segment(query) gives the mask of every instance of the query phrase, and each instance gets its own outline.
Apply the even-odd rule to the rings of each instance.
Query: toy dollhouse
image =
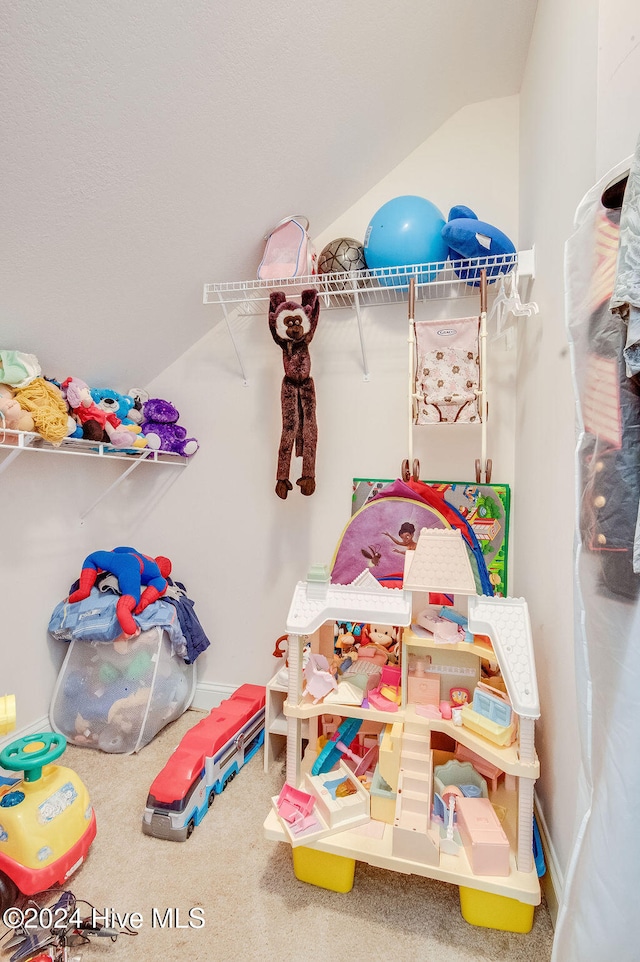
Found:
[[[283,707],[286,720],[286,784],[265,821],[266,838],[291,844],[296,876],[302,880],[346,893],[351,887],[357,860],[398,872],[429,877],[459,885],[462,915],[473,924],[520,932],[529,931],[541,892],[533,857],[533,789],[540,770],[534,746],[534,724],[540,713],[528,610],[525,599],[479,596],[460,532],[422,529],[415,551],[407,552],[403,588],[383,588],[367,570],[351,585],[331,584],[327,569],[312,569],[306,582],[297,583],[288,616],[288,691]],[[342,703],[328,678],[325,697],[310,693],[304,680],[302,660],[305,646],[329,663],[334,653],[334,624],[347,620],[402,628],[397,665],[382,666],[376,675],[359,675],[359,660],[339,678],[361,685],[361,697]],[[428,603],[436,591],[454,593],[455,607],[446,611]]]

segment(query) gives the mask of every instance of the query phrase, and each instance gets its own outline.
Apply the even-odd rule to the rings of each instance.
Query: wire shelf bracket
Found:
[[[188,459],[182,456],[147,448],[141,449],[116,449],[107,444],[72,438],[65,439],[61,444],[56,446],[46,441],[39,434],[0,428],[0,451],[9,451],[0,464],[0,475],[19,457],[26,452],[45,454],[63,454],[126,462],[128,466],[111,485],[94,500],[80,515],[80,523],[83,524],[88,515],[143,462],[148,463],[169,464],[175,466],[185,466]]]

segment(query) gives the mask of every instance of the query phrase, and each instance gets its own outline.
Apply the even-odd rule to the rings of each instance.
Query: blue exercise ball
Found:
[[[364,244],[364,255],[368,270],[375,271],[381,268],[402,268],[408,265],[427,264],[447,261],[448,247],[442,237],[442,229],[445,225],[443,214],[432,202],[420,196],[404,195],[388,201],[375,213],[367,228]],[[379,282],[386,286],[408,286],[408,275],[412,271],[392,270],[390,274],[378,275]],[[417,275],[417,283],[427,283],[435,278],[441,268],[437,266],[434,270],[422,271]]]

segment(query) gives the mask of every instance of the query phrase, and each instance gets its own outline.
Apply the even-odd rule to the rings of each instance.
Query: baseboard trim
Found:
[[[196,684],[196,689],[193,700],[190,707],[197,710],[209,711],[213,708],[218,706],[223,700],[229,697],[236,691],[238,686],[217,684],[201,681]]]
[[[556,925],[561,896],[564,886],[564,876],[560,868],[553,844],[551,842],[547,824],[536,796],[534,802],[534,808],[542,845],[546,867],[546,872],[540,881],[554,929]]]

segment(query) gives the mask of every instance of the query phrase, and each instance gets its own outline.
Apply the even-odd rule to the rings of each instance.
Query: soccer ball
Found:
[[[354,238],[342,237],[332,241],[323,248],[318,259],[318,273],[328,273],[362,270],[366,268],[363,245]]]

